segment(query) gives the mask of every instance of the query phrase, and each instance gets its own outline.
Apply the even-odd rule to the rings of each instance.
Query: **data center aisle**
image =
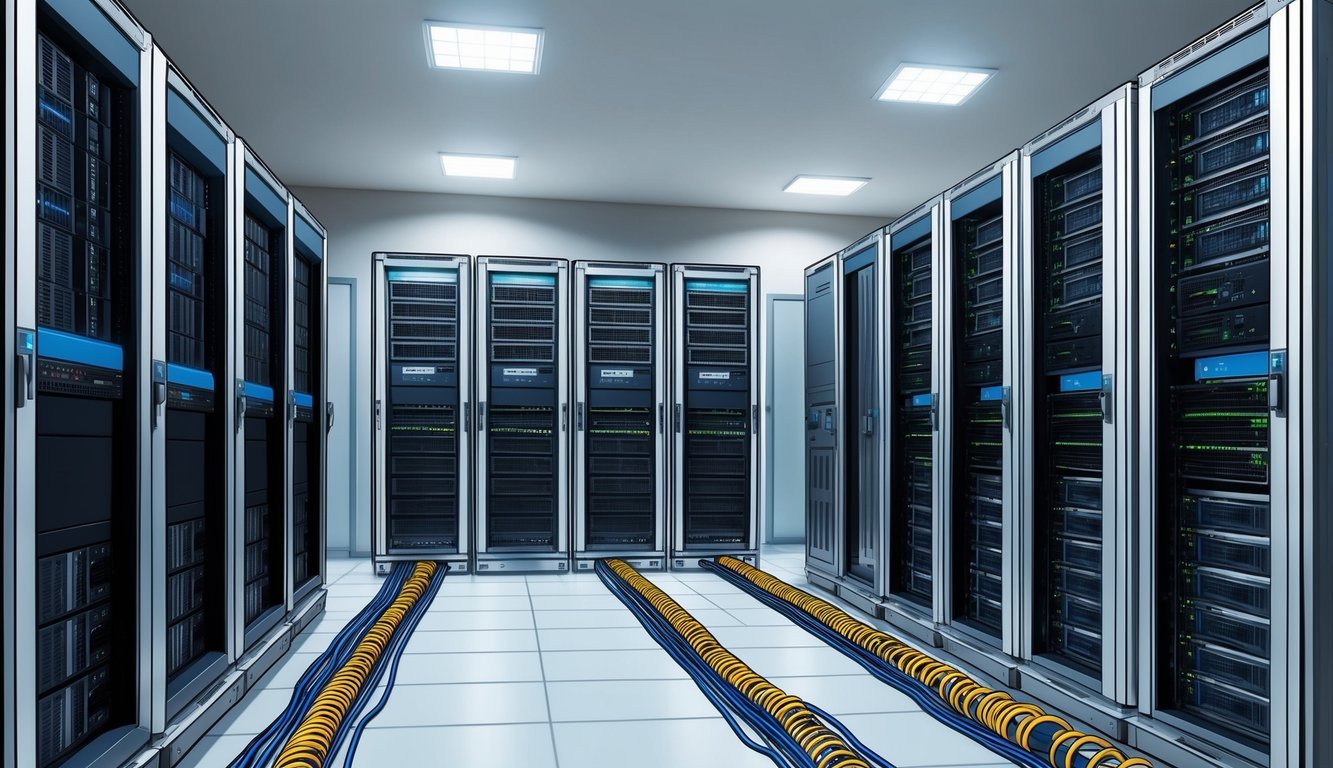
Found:
[[[357,752],[355,765],[483,765],[543,768],[726,766],[764,768],[772,763],[743,747],[695,685],[592,574],[509,576],[450,576],[406,649],[391,702],[368,730]],[[711,573],[645,574],[711,630],[718,640],[781,688],[833,712],[865,742],[900,768],[998,768],[1011,765],[932,719],[912,703],[815,638]],[[295,681],[337,631],[380,588],[367,560],[330,560],[327,614],[308,628],[292,652],[183,761],[188,768],[224,766],[286,705]],[[795,585],[805,587],[802,546],[765,547],[762,568]],[[342,754],[325,765],[342,766]]]

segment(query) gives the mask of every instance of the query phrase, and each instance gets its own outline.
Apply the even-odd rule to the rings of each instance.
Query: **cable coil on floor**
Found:
[[[322,768],[346,715],[355,702],[363,686],[406,615],[426,591],[438,565],[433,562],[419,562],[393,602],[380,616],[358,645],[354,653],[319,693],[280,753],[275,764],[278,768]]]
[[[623,561],[612,559],[597,562],[597,573],[610,590],[623,601],[660,644],[682,665],[749,747],[769,756],[778,765],[796,764],[816,768],[870,768],[877,766],[892,768],[891,764],[864,746],[843,726],[822,710],[785,692],[755,672],[720,644],[708,630],[669,596]],[[747,723],[758,730],[781,755],[753,744],[742,733],[710,689],[715,681],[731,694],[739,693],[740,697],[729,699],[744,717],[746,710],[762,714],[780,729],[766,729],[762,718],[746,719]],[[672,640],[683,641],[690,653],[688,657],[676,652],[683,649]],[[790,743],[796,749],[784,750],[775,742]],[[673,630],[669,635],[659,629]]]
[[[761,600],[871,669],[861,657],[868,656],[949,705],[953,718],[965,717],[1032,755],[1038,755],[1049,768],[1150,768],[1152,764],[1142,757],[1128,757],[1103,737],[1080,732],[1059,716],[1049,714],[1036,705],[1014,700],[1008,693],[983,686],[962,671],[917,650],[894,637],[860,621],[830,603],[790,585],[733,557],[720,557],[713,561],[703,560],[700,564]],[[913,696],[924,709],[942,721],[991,745],[978,734],[949,722],[947,708],[930,706],[921,697]],[[842,643],[863,652],[858,655],[837,646]],[[801,613],[813,621],[801,621]]]

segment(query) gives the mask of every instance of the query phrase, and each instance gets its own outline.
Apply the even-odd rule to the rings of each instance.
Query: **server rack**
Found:
[[[846,597],[874,611],[873,598],[882,594],[883,556],[887,539],[883,530],[883,435],[881,410],[884,399],[883,341],[884,313],[884,283],[880,273],[884,241],[883,232],[874,231],[837,256],[842,284],[840,315],[842,326],[838,341],[842,356],[838,374],[842,421],[838,450],[846,558],[844,572]]]
[[[1299,637],[1319,625],[1310,591],[1319,556],[1311,548],[1318,505],[1309,473],[1325,476],[1306,425],[1320,406],[1309,400],[1327,370],[1327,339],[1312,331],[1311,319],[1328,301],[1311,290],[1327,272],[1327,183],[1329,82],[1326,62],[1333,33],[1325,3],[1299,1],[1259,5],[1140,77],[1141,274],[1139,288],[1148,326],[1141,358],[1142,552],[1140,714],[1130,731],[1137,744],[1178,764],[1243,761],[1270,766],[1310,765],[1327,724],[1313,718],[1329,700],[1311,673],[1318,651]]]
[[[233,204],[230,174],[234,135],[169,63],[159,49],[154,52],[153,210],[163,212],[153,218],[152,281],[152,521],[153,551],[165,553],[154,565],[154,731],[162,731],[165,722],[216,681],[236,655],[231,645],[232,617],[227,609],[234,549],[228,530],[232,498],[232,398],[218,395],[218,383],[231,380],[230,309]]]
[[[758,388],[754,375],[757,359],[758,269],[753,267],[720,267],[673,265],[673,353],[674,397],[673,414],[674,518],[669,558],[672,569],[697,569],[698,558],[727,554],[755,563],[758,557]]]
[[[138,436],[148,431],[148,324],[136,321],[145,313],[149,274],[145,257],[151,206],[149,172],[151,45],[148,34],[111,3],[76,2],[59,5],[19,4],[14,10],[15,157],[10,170],[18,188],[37,191],[14,200],[16,362],[15,461],[14,654],[32,662],[16,665],[13,758],[17,764],[45,766],[69,759],[91,764],[120,764],[147,742],[150,724],[149,606],[143,598],[150,582],[148,491],[150,457]]]
[[[1133,270],[1134,85],[1125,85],[1088,106],[1028,144],[1023,151],[1023,295],[1031,313],[1025,318],[1019,378],[1026,406],[1020,475],[1025,550],[1034,553],[1024,565],[1023,657],[1033,662],[1024,672],[1024,685],[1107,732],[1123,738],[1124,705],[1133,704],[1133,610],[1129,602],[1136,549],[1133,545],[1127,448],[1129,404],[1124,394],[1135,335],[1131,286]],[[1072,682],[1086,693],[1070,697],[1054,680]]]
[[[236,643],[241,650],[251,647],[281,621],[287,608],[287,498],[286,409],[278,395],[287,392],[287,270],[290,234],[289,195],[251,150],[238,138],[235,153],[238,216],[234,236],[237,248],[235,332],[237,341],[235,350],[237,431],[235,469],[236,497],[241,501],[235,511],[240,563],[234,586],[240,614]]]
[[[935,491],[940,467],[939,411],[941,318],[945,302],[941,300],[939,263],[942,250],[942,199],[935,198],[901,218],[887,229],[886,301],[886,364],[888,381],[886,442],[887,472],[886,526],[888,537],[884,594],[886,615],[903,619],[906,626],[933,640],[933,623],[943,620],[941,567],[942,537],[936,514],[941,502]]]
[[[1014,299],[1018,245],[1018,160],[1016,152],[946,193],[944,202],[946,283],[943,287],[948,321],[943,407],[944,455],[942,485],[935,492],[942,506],[945,620],[952,633],[945,638],[947,646],[1002,679],[1011,679],[1015,667],[1004,655],[1016,654],[1016,569],[1022,557],[1016,530],[1013,462],[1015,406],[1012,390],[1017,303]]]
[[[659,264],[574,263],[574,369],[575,427],[573,433],[573,551],[576,570],[591,570],[597,558],[619,557],[642,569],[665,569],[667,484],[666,427],[667,353],[665,267]]]
[[[393,561],[427,558],[450,562],[452,567],[466,572],[471,551],[472,467],[472,357],[470,261],[467,256],[374,253],[373,340],[375,420],[373,473],[374,561],[377,573],[388,573]]]
[[[569,566],[568,472],[569,391],[568,320],[568,266],[565,260],[483,257],[477,258],[477,329],[485,329],[477,348],[478,422],[477,426],[476,571],[567,571]]]
[[[333,416],[326,396],[327,322],[327,297],[325,259],[326,231],[304,205],[293,197],[289,216],[292,246],[288,266],[290,277],[287,301],[290,308],[288,380],[288,444],[290,452],[287,507],[290,511],[289,561],[287,565],[289,606],[299,602],[324,583],[325,498],[326,436]]]
[[[841,527],[838,516],[837,436],[838,432],[837,375],[840,344],[837,337],[839,311],[838,304],[837,253],[805,269],[805,376],[806,440],[805,453],[806,475],[806,561],[808,578],[829,590],[836,590],[836,579],[842,571]]]

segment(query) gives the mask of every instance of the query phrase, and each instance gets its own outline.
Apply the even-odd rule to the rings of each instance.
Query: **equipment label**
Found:
[[[532,377],[537,376],[538,372],[536,368],[503,368],[503,376]]]
[[[703,371],[696,374],[700,380],[730,380],[731,372],[715,372]]]
[[[435,375],[437,371],[436,367],[403,367],[401,371],[403,375]]]
[[[600,376],[603,378],[632,378],[634,375],[634,371],[626,369],[600,369]]]

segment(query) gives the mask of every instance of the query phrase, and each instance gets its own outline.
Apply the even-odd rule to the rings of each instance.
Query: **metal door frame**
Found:
[[[940,367],[944,307],[941,286],[941,262],[943,251],[943,196],[937,195],[894,221],[885,230],[881,281],[884,300],[884,309],[882,347],[885,395],[884,433],[886,438],[884,449],[884,476],[886,489],[897,487],[893,448],[888,444],[887,436],[900,430],[893,361],[899,340],[896,336],[896,303],[888,300],[896,288],[891,284],[895,274],[895,235],[923,221],[929,222],[926,236],[931,248],[931,379],[930,390],[932,418],[932,595],[929,607],[925,607],[899,596],[892,589],[896,553],[901,543],[893,539],[893,505],[887,493],[883,502],[884,576],[880,589],[883,618],[931,644],[939,645],[939,638],[934,625],[943,622],[941,589],[940,504],[938,495],[942,438],[940,410],[942,373]],[[919,237],[901,244],[905,247],[923,239]]]
[[[779,539],[773,535],[775,510],[772,466],[774,458],[774,419],[773,404],[775,397],[774,387],[775,361],[774,306],[779,303],[790,302],[800,302],[804,314],[805,294],[768,294],[765,303],[767,321],[766,325],[765,366],[766,375],[764,391],[766,403],[764,413],[769,426],[764,432],[764,459],[762,463],[764,478],[764,514],[761,528],[761,544],[785,545],[804,544],[808,537],[799,539]]]
[[[1302,273],[1311,263],[1300,209],[1304,186],[1313,181],[1299,160],[1302,138],[1312,136],[1309,113],[1302,114],[1315,64],[1301,49],[1311,41],[1314,12],[1305,0],[1267,0],[1139,76],[1139,249],[1145,267],[1138,273],[1142,320],[1148,328],[1156,328],[1154,223],[1155,195],[1154,93],[1162,83],[1253,33],[1267,38],[1268,55],[1237,64],[1242,68],[1265,58],[1269,64],[1271,212],[1288,211],[1286,226],[1276,226],[1281,219],[1270,212],[1270,315],[1280,319],[1271,325],[1269,351],[1292,350],[1287,359],[1286,418],[1270,418],[1271,609],[1270,614],[1270,735],[1267,755],[1215,731],[1202,731],[1169,709],[1158,709],[1157,606],[1156,583],[1158,455],[1156,436],[1162,416],[1154,394],[1157,390],[1156,338],[1138,349],[1140,391],[1149,395],[1139,400],[1138,499],[1140,508],[1139,551],[1149,553],[1138,561],[1139,645],[1145,651],[1139,665],[1138,717],[1130,723],[1130,734],[1141,746],[1178,764],[1221,765],[1213,755],[1219,748],[1250,763],[1278,768],[1301,765],[1301,632],[1290,630],[1300,617],[1300,558],[1293,555],[1303,547],[1301,471],[1303,414],[1302,361],[1302,322],[1309,313]],[[1231,74],[1222,60],[1213,60],[1221,78]],[[1287,524],[1280,526],[1276,510],[1287,510]]]
[[[1101,367],[1103,408],[1102,505],[1102,658],[1097,679],[1052,658],[1035,654],[1036,616],[1036,569],[1031,557],[1023,558],[1020,609],[1021,635],[1018,655],[1032,666],[1023,669],[1023,684],[1104,731],[1123,739],[1124,719],[1130,712],[1121,708],[1134,703],[1134,614],[1130,599],[1137,556],[1128,494],[1130,407],[1127,396],[1128,362],[1136,336],[1130,276],[1136,268],[1133,216],[1134,106],[1136,84],[1128,83],[1098,99],[1024,147],[1021,162],[1023,225],[1032,225],[1036,213],[1034,157],[1085,130],[1095,130],[1102,175],[1102,360]],[[1043,312],[1035,309],[1021,328],[1024,352],[1018,364],[1019,391],[1025,394],[1025,418],[1018,426],[1025,434],[1018,470],[1021,491],[1020,528],[1026,552],[1036,552],[1036,504],[1041,497],[1036,488],[1036,419],[1041,407],[1032,400],[1038,366],[1045,355],[1034,343]],[[1036,226],[1022,226],[1022,305],[1036,307]],[[1087,692],[1070,696],[1070,689],[1052,683],[1048,674]]]
[[[1020,352],[1013,329],[1022,327],[1023,309],[1014,292],[1021,277],[1018,257],[1021,228],[1017,209],[1021,199],[1018,151],[1014,151],[945,193],[942,206],[943,247],[941,252],[943,316],[949,328],[940,352],[941,391],[949,394],[941,399],[942,460],[938,462],[936,496],[940,501],[937,562],[936,596],[945,648],[1008,684],[1017,685],[1015,657],[1021,632],[1017,624],[1018,570],[1024,557],[1015,519],[1022,500],[1016,498],[1015,459],[1022,437],[1012,427],[1023,419],[1022,397],[1014,392],[1016,355]],[[1002,577],[1005,583],[1000,638],[996,638],[956,622],[952,597],[953,584],[953,446],[952,425],[959,409],[953,398],[955,373],[952,358],[961,330],[954,328],[953,204],[956,199],[999,177],[1004,234],[1003,312],[1004,316],[1002,382],[1006,396],[1002,403],[1002,414],[1008,411],[1002,431],[1004,543]]]
[[[657,263],[575,261],[573,267],[572,300],[573,314],[568,336],[573,342],[572,396],[576,424],[570,432],[571,470],[570,530],[574,533],[570,547],[575,564],[573,570],[590,570],[597,559],[617,557],[642,570],[666,570],[666,539],[667,483],[666,412],[668,368],[666,265]],[[651,550],[588,550],[586,539],[586,491],[585,487],[586,440],[585,433],[588,375],[586,330],[588,325],[586,290],[588,278],[596,276],[650,278],[654,287],[654,389],[656,437],[654,533],[655,543]]]
[[[36,558],[35,481],[36,401],[35,397],[15,403],[13,429],[13,538],[6,543],[12,547],[13,600],[5,608],[12,611],[12,651],[5,662],[12,665],[13,708],[8,707],[14,736],[6,756],[18,765],[36,764],[36,667],[10,660],[36,657]],[[135,481],[135,511],[138,521],[133,553],[115,555],[135,573],[135,612],[122,620],[133,622],[136,686],[130,724],[112,728],[70,756],[97,765],[119,765],[148,743],[155,713],[152,670],[152,558],[144,554],[150,552],[151,460],[147,439],[136,440],[138,475]],[[129,166],[136,174],[131,195],[136,210],[131,235],[130,318],[145,316],[142,304],[149,294],[148,242],[151,230],[151,162],[153,61],[151,36],[111,0],[88,0],[88,5],[138,50],[138,80],[130,108],[138,130],[126,137],[132,148]],[[37,3],[7,3],[7,36],[13,44],[7,59],[7,79],[13,77],[6,95],[14,107],[6,128],[13,154],[9,179],[19,188],[36,180],[36,63]],[[124,343],[139,349],[138,368],[126,370],[125,402],[137,402],[138,436],[148,433],[149,323],[137,323]],[[36,258],[13,258],[14,280],[5,286],[13,295],[13,324],[37,334],[36,301],[19,301],[18,297],[37,296]],[[33,196],[8,197],[6,214],[13,217],[6,244],[16,254],[36,254],[36,210]],[[35,353],[28,360],[35,365]]]
[[[307,509],[307,528],[312,514],[318,518],[319,542],[316,552],[306,551],[307,560],[318,557],[319,575],[303,584],[295,583],[295,540],[290,541],[285,549],[289,558],[290,610],[326,583],[327,551],[326,507],[327,503],[327,433],[331,425],[328,408],[327,333],[327,231],[302,202],[292,195],[289,208],[291,264],[293,268],[297,260],[295,222],[299,220],[311,227],[319,238],[320,249],[315,262],[310,263],[312,280],[308,289],[318,300],[319,313],[310,316],[311,347],[319,354],[319,370],[310,372],[319,392],[312,399],[309,440],[318,442],[318,466],[307,470],[307,483],[315,488],[318,499],[317,508]],[[287,438],[288,448],[288,467],[287,502],[294,532],[295,497],[294,492],[294,435],[296,420],[294,352],[295,348],[294,295],[295,269],[289,273],[289,294],[293,299],[289,304],[289,357]]]

